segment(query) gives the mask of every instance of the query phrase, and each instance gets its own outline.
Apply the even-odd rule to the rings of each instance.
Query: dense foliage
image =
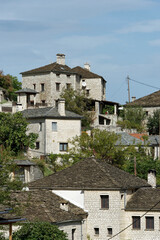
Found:
[[[137,175],[138,176],[142,178],[147,180],[147,175],[149,170],[154,169],[156,170],[157,174],[157,183],[160,184],[160,160],[156,159],[154,160],[151,155],[147,153],[147,146],[144,147],[140,145],[138,145],[136,149],[134,146],[130,146],[125,149],[124,151],[125,161],[123,165],[120,167],[124,170],[132,174],[136,173],[135,172],[135,166]],[[136,167],[135,165],[136,163]]]
[[[148,129],[149,134],[155,135],[159,135],[160,118],[160,110],[155,110],[157,111],[154,111],[153,115],[148,117],[147,127]]]
[[[20,88],[21,90],[21,82],[19,82],[17,77],[9,75],[8,73],[8,75],[4,75],[2,71],[0,71],[0,87],[1,87],[5,89],[6,89],[6,96],[11,100],[16,101],[17,99],[17,94],[16,96],[15,91],[19,90]]]
[[[10,152],[2,147],[1,145],[0,148],[0,204],[9,205],[11,204],[11,200],[10,195],[12,191],[22,189],[22,182],[18,179],[16,178],[12,179],[11,172],[13,172],[14,171],[16,167],[11,157],[10,156]]]
[[[77,136],[70,141],[70,142],[72,146],[70,150],[69,148],[69,151],[72,156],[76,155],[80,159],[93,156],[98,159],[104,159],[109,162],[117,165],[122,164],[123,158],[124,160],[122,148],[115,145],[115,144],[118,139],[118,135],[112,132],[109,132],[105,130],[93,129],[90,135],[85,132],[84,132],[79,136]]]
[[[33,133],[27,134],[26,133],[28,124],[25,118],[23,117],[21,112],[18,112],[14,114],[0,112],[0,145],[7,149],[11,150],[14,154],[16,154],[21,151],[28,147],[33,148],[35,147],[34,144],[36,140],[37,136],[38,135]]]
[[[70,111],[74,112],[82,116],[83,116],[82,121],[82,127],[90,127],[91,123],[92,123],[93,117],[91,114],[91,112],[88,112],[88,108],[91,102],[91,99],[86,98],[86,97],[83,91],[76,91],[71,88],[69,89],[64,89],[62,93],[61,92],[61,97],[65,99],[66,109]]]
[[[146,117],[146,113],[144,112],[142,108],[138,107],[126,107],[121,114],[122,120],[118,121],[117,124],[123,129],[135,129],[139,132],[143,132],[145,130],[144,127],[144,121]]]
[[[41,222],[29,223],[30,222],[23,224],[22,228],[13,234],[13,240],[51,240],[66,240],[68,239],[65,233],[58,229],[58,227],[49,223],[45,222]]]

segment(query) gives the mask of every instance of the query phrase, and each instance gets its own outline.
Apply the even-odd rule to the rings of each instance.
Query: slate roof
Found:
[[[59,113],[57,108],[49,107],[46,108],[39,108],[31,109],[27,109],[23,111],[22,112],[23,116],[27,118],[46,118],[67,119],[80,119],[83,117],[73,112],[67,111],[65,111],[66,116],[61,116]]]
[[[72,68],[71,72],[74,73],[78,74],[82,76],[82,78],[103,78],[103,77],[92,72],[86,69],[79,66],[78,66],[74,68]]]
[[[34,94],[39,93],[33,89],[28,88],[25,88],[21,89],[15,92],[16,93],[32,93]]]
[[[88,158],[77,163],[59,172],[53,174],[44,178],[33,182],[29,184],[29,188],[34,188],[59,189],[67,190],[72,189],[83,190],[116,189],[133,189],[138,188],[144,186],[150,186],[146,181],[132,175],[109,164],[102,160],[97,160],[93,158]]]
[[[149,107],[156,107],[160,106],[160,90],[158,91],[157,91],[153,93],[138,99],[132,102],[127,104],[129,106],[134,106]]]
[[[50,64],[37,68],[27,71],[23,72],[20,73],[23,75],[38,74],[51,72],[60,73],[70,73],[71,75],[71,68],[66,65],[62,65],[55,62]]]
[[[50,191],[46,190],[37,190],[35,191],[25,191],[17,192],[12,194],[12,199],[16,198],[18,202],[22,207],[21,217],[25,217],[28,221],[38,221],[55,222],[76,221],[80,221],[85,218],[86,218],[87,214],[84,210],[80,208],[60,197]],[[63,210],[59,207],[61,203],[68,203],[68,211]]]
[[[147,211],[151,209],[153,207],[152,211],[160,210],[160,189],[152,188],[141,188],[136,191],[128,202],[126,208],[126,210],[131,211]]]
[[[117,140],[115,145],[118,145],[116,146],[120,145],[124,146],[135,145],[139,144],[143,145],[145,143],[141,140],[136,138],[125,132],[121,132],[116,134],[119,136],[119,139]]]
[[[156,146],[160,144],[160,135],[149,135],[148,137],[148,141],[149,145],[155,145]]]
[[[15,159],[14,162],[16,164],[19,166],[35,166],[36,164],[35,163],[28,160],[21,160]]]

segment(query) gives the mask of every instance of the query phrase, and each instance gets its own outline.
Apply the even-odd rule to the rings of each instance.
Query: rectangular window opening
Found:
[[[140,223],[140,216],[132,216],[132,229],[136,229],[139,230],[141,228]]]
[[[40,121],[39,126],[39,131],[42,131],[42,123]]]
[[[107,228],[108,235],[111,236],[112,234],[112,228]]]
[[[75,240],[75,235],[76,229],[72,229],[72,240]]]
[[[60,151],[66,151],[64,152],[68,151],[68,143],[60,143],[59,148]]]
[[[34,148],[38,150],[40,147],[40,143],[38,142],[36,142],[36,147]]]
[[[99,196],[101,197],[101,208],[104,209],[109,209],[109,195],[103,195]]]
[[[52,131],[56,132],[57,130],[57,122],[52,122]]]
[[[146,217],[146,230],[154,230],[154,217]]]
[[[44,83],[42,83],[41,86],[41,92],[45,91],[44,90]]]
[[[56,83],[56,91],[60,91],[60,83]]]
[[[99,235],[99,228],[94,228],[94,233],[95,235]]]

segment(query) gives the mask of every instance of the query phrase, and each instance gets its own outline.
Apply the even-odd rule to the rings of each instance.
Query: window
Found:
[[[109,195],[101,195],[101,208],[104,209],[108,209],[109,207]]]
[[[34,148],[38,150],[40,147],[40,143],[38,142],[36,142],[36,147]]]
[[[75,233],[76,229],[72,229],[72,240],[75,240]]]
[[[146,217],[146,229],[149,230],[154,230],[154,217]]]
[[[69,83],[67,83],[66,86],[67,89],[70,89],[71,88],[71,84]]]
[[[59,147],[60,151],[67,151],[68,149],[68,143],[60,143]]]
[[[108,235],[111,236],[112,234],[112,228],[107,228]]]
[[[24,167],[20,166],[17,166],[17,167],[14,173],[15,177],[17,177],[18,176],[20,180],[24,183],[25,181],[25,172]]]
[[[55,75],[58,77],[60,77],[60,74],[58,73]]]
[[[39,131],[42,131],[42,123],[39,123]]]
[[[67,74],[67,77],[70,78],[70,74]]]
[[[134,229],[138,229],[136,230],[140,229],[141,225],[140,227],[140,217],[138,216],[132,216],[132,228]]]
[[[99,228],[94,228],[94,233],[95,235],[99,235]]]
[[[60,83],[56,83],[56,91],[60,91]]]
[[[36,90],[36,84],[33,84],[33,89]]]
[[[45,106],[45,100],[43,100],[41,101],[43,106]]]
[[[41,86],[41,90],[43,93],[44,89],[44,83],[42,83]]]
[[[90,90],[88,88],[86,91],[86,96],[89,96],[90,92]]]
[[[52,131],[56,132],[57,130],[57,122],[52,122]]]

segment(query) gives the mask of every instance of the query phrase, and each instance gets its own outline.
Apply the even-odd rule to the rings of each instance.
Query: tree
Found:
[[[11,100],[16,101],[17,97],[17,94],[16,96],[15,91],[19,90],[20,88],[21,90],[21,82],[19,82],[17,77],[10,75],[9,74],[5,75],[4,76],[3,71],[0,71],[0,87],[4,88],[5,90],[6,88],[7,94],[6,92],[7,97]]]
[[[28,222],[23,225],[21,229],[16,232],[14,232],[13,236],[13,240],[51,240],[66,240],[68,239],[65,233],[58,229],[58,227],[49,223],[45,222],[38,222],[32,223]]]
[[[156,160],[153,159],[151,155],[147,153],[146,148],[148,146],[137,145],[137,147],[131,146],[127,147],[124,151],[125,151],[124,156],[125,154],[125,159],[124,164],[120,167],[124,170],[132,174],[134,174],[135,168],[135,159],[136,161],[136,168],[137,176],[139,176],[139,177],[147,180],[147,175],[149,170],[154,169],[157,171],[157,181],[159,185],[160,183],[160,162],[158,159]]]
[[[123,129],[125,128],[130,129],[135,129],[139,132],[143,132],[145,130],[144,127],[144,121],[146,117],[146,115],[142,108],[138,107],[125,107],[122,113],[121,114],[122,120],[120,120],[116,123]]]
[[[91,99],[86,98],[86,97],[83,91],[76,91],[71,88],[69,89],[64,89],[61,94],[61,97],[65,99],[65,105],[67,110],[70,111],[71,111],[83,116],[82,123],[82,127],[88,127],[91,125],[93,118],[91,114],[91,113],[88,112],[88,108],[91,102]]]
[[[160,118],[160,110],[156,110],[155,112],[154,110],[153,116],[150,116],[148,117],[147,126],[149,134],[155,135],[159,135]]]
[[[21,151],[28,147],[33,148],[35,147],[34,143],[35,143],[37,136],[37,134],[31,133],[28,134],[26,133],[28,124],[27,120],[24,118],[21,112],[18,112],[14,114],[6,113],[0,113],[0,145],[7,149],[11,150],[14,154],[16,154]]]
[[[113,163],[117,165],[122,164],[124,158],[122,148],[115,145],[115,144],[118,139],[118,135],[112,132],[109,132],[105,130],[93,129],[90,135],[89,135],[85,132],[84,132],[79,136],[77,136],[70,141],[70,142],[72,146],[69,150],[70,153],[74,160],[75,157],[80,159],[93,156],[98,159],[104,159],[110,163]]]
[[[0,150],[0,204],[7,205],[11,205],[11,193],[16,190],[21,190],[23,185],[21,181],[17,178],[12,179],[10,174],[16,169],[16,167],[11,156],[11,154],[8,150],[4,149],[1,145]],[[12,201],[12,205],[13,207],[13,203]]]

